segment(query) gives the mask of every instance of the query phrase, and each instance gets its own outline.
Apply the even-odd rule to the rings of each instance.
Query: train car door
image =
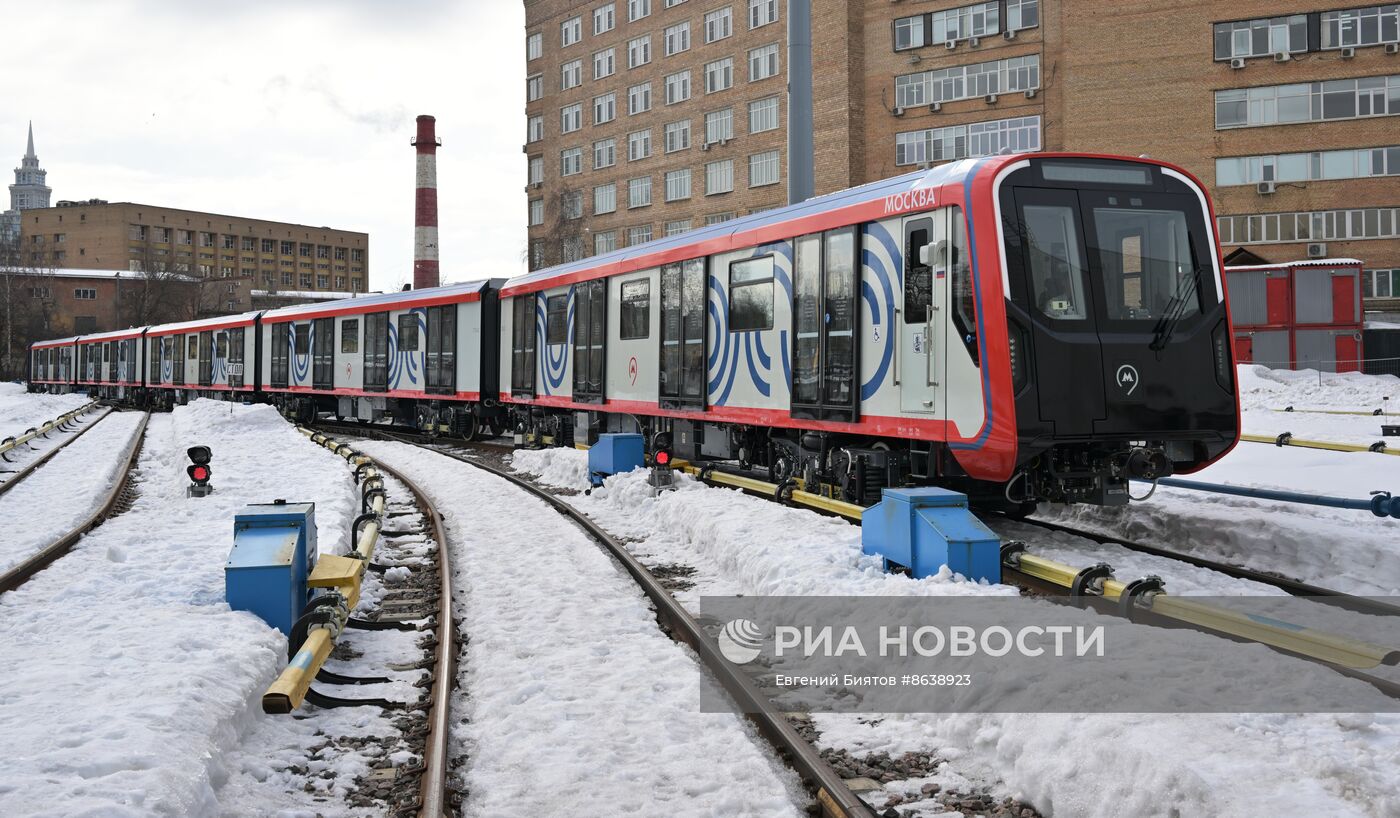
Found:
[[[859,359],[856,258],[858,254],[858,231],[855,226],[800,237],[795,243],[794,278],[794,297],[793,380],[791,412],[794,417],[851,422],[857,420],[859,403],[856,364]]]
[[[574,355],[573,372],[573,398],[576,402],[589,403],[602,403],[604,398],[606,334],[607,279],[599,279],[575,285],[575,314],[573,348]]]
[[[213,353],[213,332],[208,330],[199,332],[197,353],[198,357],[198,381],[200,386],[208,386],[212,385]]]
[[[707,304],[706,287],[706,257],[662,266],[660,275],[661,309],[659,403],[664,408],[704,409],[706,403],[706,364],[705,353],[707,324],[705,313]]]
[[[311,335],[312,333],[313,388],[325,390],[334,389],[334,318],[317,318],[312,322]]]
[[[447,304],[426,308],[427,339],[425,357],[425,377],[426,391],[435,394],[455,394],[455,378],[456,370],[455,351],[457,304]]]
[[[945,330],[948,272],[952,261],[948,227],[949,209],[944,209],[930,214],[904,219],[904,287],[900,312],[898,348],[898,369],[902,412],[940,415],[944,414]]]
[[[235,389],[244,387],[245,328],[239,327],[229,329],[226,334],[227,354],[226,360],[227,380],[229,387]]]
[[[533,292],[517,294],[511,298],[512,310],[512,339],[511,394],[520,397],[533,397],[535,393],[536,357],[536,307],[539,295]]]
[[[365,315],[365,330],[362,367],[364,380],[363,387],[366,391],[388,391],[388,338],[389,324],[387,312],[378,312]]]

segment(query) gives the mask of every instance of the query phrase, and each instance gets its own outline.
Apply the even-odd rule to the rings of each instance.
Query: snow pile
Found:
[[[1290,405],[1299,410],[1311,408],[1368,411],[1380,408],[1387,396],[1394,405],[1390,410],[1400,414],[1400,379],[1392,375],[1371,375],[1357,372],[1335,373],[1320,373],[1315,370],[1284,370],[1255,365],[1242,365],[1237,368],[1241,408],[1246,411],[1262,408],[1282,409]]]
[[[78,408],[91,401],[85,394],[71,394],[56,395],[26,392],[25,385],[11,382],[0,382],[0,439],[20,434],[60,415]]]
[[[26,814],[39,805],[54,815],[208,815],[232,808],[267,814],[275,808],[219,803],[215,787],[232,773],[220,757],[260,715],[258,699],[283,662],[285,638],[248,613],[232,613],[224,602],[223,566],[232,543],[233,516],[246,504],[276,499],[315,501],[322,542],[336,543],[354,515],[353,488],[343,459],[310,444],[269,407],[198,401],[169,415],[152,416],[139,466],[138,497],[130,511],[112,519],[83,539],[75,550],[18,590],[0,597],[0,666],[8,668],[0,709],[0,755],[8,760],[0,785],[0,815]],[[204,498],[186,498],[185,448],[198,443],[212,447],[215,494]]]
[[[511,453],[511,464],[515,469],[535,475],[538,482],[547,486],[573,489],[581,491],[589,488],[587,452],[571,449],[553,448],[535,450],[519,449]]]
[[[954,761],[958,774],[1000,783],[998,793],[1026,800],[1047,814],[1087,816],[1206,814],[1297,814],[1342,815],[1387,814],[1400,809],[1395,774],[1400,756],[1400,718],[1355,716],[1168,715],[914,714],[863,718],[842,713],[813,716],[823,744],[857,752],[935,750]],[[1006,586],[980,586],[948,576],[919,580],[885,574],[859,551],[859,530],[853,525],[730,490],[706,487],[682,478],[680,489],[651,499],[643,471],[610,477],[601,491],[569,498],[651,563],[682,563],[695,568],[697,587],[681,598],[692,603],[696,594],[877,594],[1016,593]],[[1239,593],[1248,586],[1194,569],[1175,570],[1167,577],[1191,577],[1182,587]],[[1084,562],[1122,560],[1121,549],[1107,549],[1080,539]],[[1065,558],[1077,547],[1073,537],[1052,543]],[[1283,670],[1290,678],[1316,669],[1290,662]],[[557,449],[548,459],[583,458],[585,453]],[[894,793],[910,784],[889,785]]]
[[[467,646],[461,660],[461,690],[454,701],[454,753],[467,755],[465,815],[540,815],[795,816],[800,795],[794,778],[760,747],[745,721],[729,713],[700,713],[700,684],[705,675],[690,652],[662,634],[645,596],[601,549],[569,521],[523,491],[477,468],[396,443],[366,442],[361,449],[405,473],[431,495],[443,513],[452,539],[452,560]]]

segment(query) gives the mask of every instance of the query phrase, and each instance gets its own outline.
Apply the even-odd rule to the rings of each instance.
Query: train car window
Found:
[[[345,354],[359,353],[359,319],[346,319],[341,324],[341,352]]]
[[[334,318],[317,318],[312,323],[313,369],[313,387],[320,389],[332,389],[334,385]]]
[[[821,372],[820,368],[822,321],[821,251],[823,239],[819,233],[799,238],[795,243],[794,282],[794,342],[792,398],[794,404],[812,406],[818,405],[821,395]]]
[[[919,324],[927,322],[932,301],[932,267],[921,262],[921,250],[930,243],[932,235],[932,220],[925,218],[908,222],[905,227],[904,258],[904,282],[903,317],[906,324]]]
[[[548,297],[546,303],[546,343],[551,346],[568,343],[567,309],[568,295],[557,295]]]
[[[646,339],[649,335],[650,280],[644,278],[621,283],[620,291],[620,340]]]
[[[603,371],[606,331],[606,281],[602,279],[578,284],[575,289],[575,315],[573,381],[575,399],[601,401],[603,389]]]
[[[198,334],[198,379],[200,385],[207,386],[212,384],[212,368],[213,336],[212,331],[203,331]]]
[[[397,348],[399,352],[414,352],[419,351],[419,317],[414,311],[409,311],[397,316],[397,325],[398,343]]]
[[[1139,207],[1094,207],[1093,214],[1098,246],[1096,250],[1106,292],[1108,318],[1115,320],[1159,320],[1179,300],[1182,317],[1200,312],[1200,291],[1189,292],[1196,277],[1185,212],[1170,210],[1150,210]],[[1118,203],[1119,196],[1107,199],[1110,204]]]
[[[389,324],[387,311],[366,315],[362,367],[364,379],[363,389],[382,391],[387,390],[388,370],[388,330]]]
[[[289,378],[289,366],[291,335],[291,324],[268,324],[271,363],[270,370],[271,386],[275,388],[287,388]]]
[[[681,381],[681,310],[682,296],[680,264],[669,264],[661,267],[661,318],[660,395],[664,398],[679,398]]]
[[[240,388],[245,385],[244,376],[245,328],[240,327],[228,330],[227,335],[228,352],[226,362],[229,387]]]
[[[961,339],[975,366],[980,366],[977,332],[976,305],[976,294],[972,279],[969,253],[966,239],[965,224],[961,207],[953,206],[950,215],[951,255],[949,261],[949,275],[953,321]]]
[[[450,393],[455,391],[455,334],[456,304],[449,304],[427,308],[427,339],[425,364],[426,384],[429,391]]]
[[[294,340],[294,350],[296,355],[300,356],[304,356],[310,353],[311,327],[309,323],[293,324]]]
[[[183,343],[180,336],[168,336],[163,339],[163,355],[171,361],[172,371],[171,380],[173,384],[184,385],[184,357],[178,354],[183,348]]]
[[[1027,204],[1023,209],[1029,256],[1033,301],[1037,309],[1049,318],[1065,320],[1081,320],[1088,317],[1084,292],[1085,268],[1080,255],[1080,242],[1074,219],[1074,209],[1068,206]]]
[[[111,360],[111,349],[112,345],[111,342],[103,343],[103,361],[107,362]]]
[[[770,255],[763,257],[730,263],[729,302],[729,330],[733,332],[771,329],[773,320],[774,257]]]
[[[186,337],[188,338],[187,352],[186,357],[191,358],[197,358],[198,352],[198,338],[196,334],[190,334]]]
[[[214,334],[215,346],[214,357],[217,359],[227,359],[228,355],[227,331],[221,331]]]
[[[706,259],[691,259],[682,263],[682,314],[683,347],[681,364],[683,372],[681,394],[682,400],[693,404],[703,404],[705,393],[705,360],[704,349],[706,314]],[[770,315],[771,319],[771,297],[770,293]]]
[[[854,391],[856,296],[856,228],[851,227],[828,232],[825,237],[824,268],[825,272],[824,319],[825,348],[823,357],[824,403],[837,406],[853,404]]]
[[[512,350],[512,391],[519,395],[530,395],[534,392],[536,356],[535,350],[537,329],[536,322],[536,312],[537,296],[533,294],[515,296],[512,300]]]

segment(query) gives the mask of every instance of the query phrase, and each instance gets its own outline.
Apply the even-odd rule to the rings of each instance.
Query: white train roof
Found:
[[[295,319],[303,315],[324,313],[328,309],[354,306],[356,310],[373,311],[376,306],[385,309],[401,308],[418,302],[441,299],[450,299],[454,296],[480,293],[492,280],[478,280],[432,288],[398,292],[369,294],[352,298],[296,305],[268,310],[263,313],[263,319],[267,321]]]

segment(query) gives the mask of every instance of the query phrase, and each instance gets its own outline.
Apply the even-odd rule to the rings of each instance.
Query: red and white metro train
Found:
[[[978,502],[1021,512],[1038,500],[1118,504],[1128,501],[1127,480],[1197,470],[1223,456],[1238,440],[1239,418],[1226,291],[1210,202],[1201,183],[1179,168],[1149,159],[1043,153],[958,161],[526,275],[34,344],[32,383],[42,389],[79,389],[165,405],[197,395],[237,395],[271,401],[302,420],[323,413],[369,421],[389,418],[457,436],[512,429],[521,440],[583,445],[605,432],[636,432],[690,460],[735,460],[816,491],[862,503],[876,502],[883,486],[933,483],[965,490]]]

